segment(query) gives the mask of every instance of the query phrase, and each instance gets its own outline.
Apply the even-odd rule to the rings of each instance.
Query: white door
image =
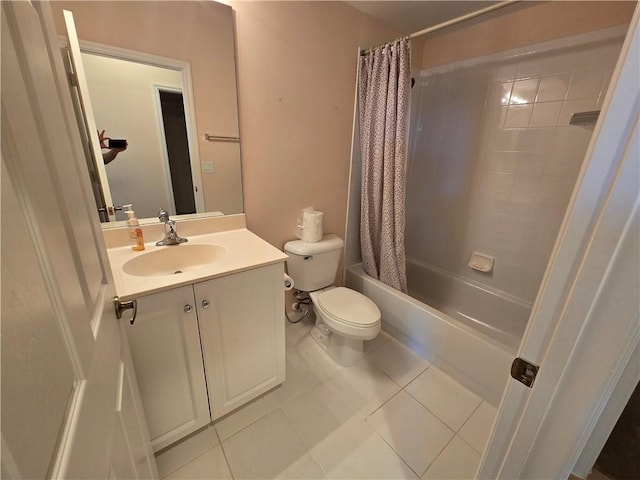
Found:
[[[105,204],[106,214],[110,221],[115,221],[115,208],[109,186],[107,174],[102,156],[96,123],[81,55],[80,47],[72,12],[64,10],[64,16],[70,64],[72,70],[73,82],[77,90],[79,102],[78,106],[81,111],[81,119],[77,120],[85,130],[88,143],[88,152],[92,156],[95,169],[97,174]]]
[[[638,293],[640,289],[639,226],[640,159],[639,118],[640,92],[638,81],[640,62],[639,13],[636,9],[608,94],[579,178],[525,335],[517,356],[541,367],[532,390],[512,379],[508,384],[478,476],[485,479],[566,478],[572,472],[580,459],[591,458],[593,463],[617,417],[611,406],[626,402],[621,396],[629,395],[640,376],[639,352],[640,332]],[[594,463],[581,467],[588,470]]]
[[[112,459],[116,414],[116,410],[136,403],[136,398],[119,401],[122,360],[127,363],[113,306],[114,288],[101,231],[95,211],[86,165],[54,31],[49,5],[45,2],[2,2],[1,29],[2,87],[1,96],[2,118],[2,229],[2,322],[1,349],[2,478],[108,478],[113,472],[112,462],[121,465],[120,459]],[[157,476],[153,457],[144,453],[139,476]],[[148,434],[129,421],[123,426],[131,439],[136,428],[143,438]],[[133,458],[139,458],[139,452],[128,450]]]

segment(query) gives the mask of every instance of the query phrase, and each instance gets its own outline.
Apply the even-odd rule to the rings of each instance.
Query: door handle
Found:
[[[124,310],[133,309],[133,314],[129,324],[133,325],[137,315],[137,301],[135,300],[125,301],[121,301],[117,295],[114,299],[114,305],[117,319],[122,319],[122,314]]]
[[[208,300],[204,299],[203,301],[202,299],[202,307],[205,309],[209,307],[210,306],[210,302]]]

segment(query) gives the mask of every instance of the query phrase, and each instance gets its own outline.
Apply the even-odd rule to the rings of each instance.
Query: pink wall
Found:
[[[392,39],[398,34],[342,2],[288,2],[235,1],[230,3],[235,10],[237,30],[238,72],[245,208],[249,228],[278,248],[292,238],[299,210],[307,206],[325,212],[324,231],[344,237],[355,93],[357,49]]]

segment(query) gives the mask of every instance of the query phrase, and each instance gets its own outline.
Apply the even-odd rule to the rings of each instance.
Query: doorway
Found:
[[[183,96],[181,91],[158,88],[157,92],[160,105],[167,159],[176,214],[187,214],[196,213],[196,209],[192,176]]]

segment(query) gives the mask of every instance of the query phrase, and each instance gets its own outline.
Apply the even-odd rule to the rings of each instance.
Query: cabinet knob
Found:
[[[187,303],[184,307],[184,312],[186,313],[190,313],[192,310],[192,306],[188,304]]]
[[[210,306],[210,302],[209,301],[205,299],[206,300],[202,300],[202,307],[205,309],[209,307]]]

